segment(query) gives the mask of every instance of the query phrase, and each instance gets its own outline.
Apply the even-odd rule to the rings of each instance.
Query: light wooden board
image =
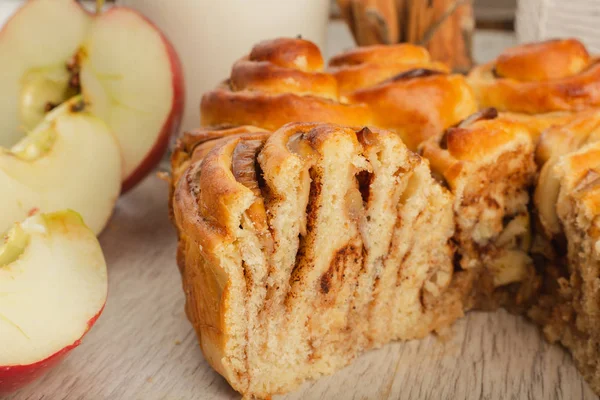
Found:
[[[114,217],[100,239],[109,265],[109,298],[104,313],[95,327],[67,360],[39,381],[8,398],[12,400],[72,399],[111,400],[239,399],[221,377],[212,370],[204,360],[191,327],[184,315],[179,273],[175,263],[175,235],[167,216],[167,185],[154,176],[119,201]],[[596,398],[577,372],[568,354],[561,347],[545,344],[535,327],[521,318],[503,312],[491,313],[472,313],[456,325],[453,337],[443,342],[433,337],[420,341],[392,344],[358,358],[352,365],[336,374],[308,384],[283,399],[576,399]]]

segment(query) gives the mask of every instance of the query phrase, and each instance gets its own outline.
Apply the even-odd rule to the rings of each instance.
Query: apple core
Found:
[[[25,73],[21,81],[21,86],[19,104],[19,115],[22,126],[25,131],[29,131],[36,127],[44,118],[45,115],[54,108],[80,92],[78,69],[76,61],[72,61],[66,64],[50,67],[33,69]],[[76,60],[77,56],[72,59]]]

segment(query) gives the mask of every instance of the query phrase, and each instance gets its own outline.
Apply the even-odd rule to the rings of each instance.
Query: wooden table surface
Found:
[[[104,313],[94,328],[63,363],[40,380],[9,397],[10,400],[73,399],[109,400],[158,399],[235,399],[240,398],[217,373],[213,371],[203,358],[194,333],[184,314],[184,302],[175,257],[176,238],[167,215],[167,184],[153,176],[122,198],[108,227],[100,238],[109,266],[109,297]],[[596,398],[576,370],[570,357],[562,348],[546,344],[535,327],[523,319],[502,311],[494,313],[472,313],[456,324],[453,335],[444,342],[432,336],[424,340],[392,344],[357,358],[352,365],[334,375],[304,385],[297,391],[280,399],[589,399]]]

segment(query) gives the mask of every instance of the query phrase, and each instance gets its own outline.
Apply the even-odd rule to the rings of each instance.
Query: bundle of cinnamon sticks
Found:
[[[455,71],[466,71],[472,66],[471,41],[474,24],[472,0],[337,0],[343,17],[347,23],[358,45],[387,44],[406,42],[422,45],[428,48],[434,60],[443,62],[451,66]]]

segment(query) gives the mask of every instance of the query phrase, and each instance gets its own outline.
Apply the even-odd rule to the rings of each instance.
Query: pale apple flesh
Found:
[[[0,199],[0,232],[6,230],[16,222],[21,221],[34,212],[51,212],[69,208],[80,213],[89,227],[96,233],[100,233],[109,220],[120,192],[121,182],[121,156],[118,144],[108,127],[102,121],[86,112],[81,110],[81,100],[76,98],[59,107],[46,116],[45,120],[32,132],[9,150],[0,148],[0,185],[2,192]]]
[[[81,217],[73,211],[64,211],[48,214],[37,214],[16,225],[6,235],[0,248],[0,335],[3,344],[0,348],[0,394],[12,391],[36,378],[66,355],[69,350],[77,346],[102,312],[107,296],[107,273],[105,260],[95,234],[85,226]]]
[[[125,192],[146,176],[159,161],[167,148],[170,136],[178,130],[183,111],[183,74],[179,59],[173,47],[154,25],[136,12],[127,8],[115,7],[103,14],[93,15],[87,12],[74,0],[30,0],[17,12],[0,32],[0,59],[5,63],[0,80],[0,146],[12,145],[18,136],[35,127],[48,111],[77,93],[82,93],[91,113],[105,121],[116,136],[123,155],[122,187]]]
[[[2,71],[0,80],[0,146],[12,146],[16,141],[39,123],[48,102],[55,103],[66,98],[61,94],[67,84],[67,64],[80,47],[82,39],[89,30],[93,20],[92,16],[73,0],[45,0],[29,2],[17,11],[0,31],[0,58],[2,62]]]

